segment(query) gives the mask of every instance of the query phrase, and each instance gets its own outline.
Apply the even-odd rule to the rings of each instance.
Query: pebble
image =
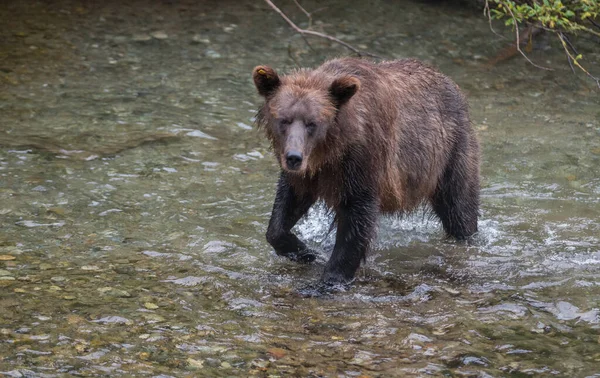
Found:
[[[47,211],[48,213],[52,213],[60,216],[64,216],[66,212],[67,211],[63,208],[59,207],[50,207],[52,208],[48,208]]]
[[[17,221],[15,224],[20,226],[29,228],[40,227],[61,227],[65,225],[65,221],[61,221],[52,223],[39,223],[29,220],[26,220],[22,221]]]
[[[135,34],[134,36],[133,34],[132,40],[138,42],[142,42],[151,40],[152,37],[150,35],[146,34]]]
[[[188,358],[187,360],[189,367],[196,369],[199,369],[204,367],[204,361],[200,360],[192,359],[193,358]]]
[[[85,265],[81,267],[82,270],[89,271],[96,271],[101,269],[97,266],[91,265]]]
[[[280,359],[286,356],[287,352],[287,351],[281,348],[272,348],[268,350],[267,349],[267,353],[271,355],[272,357],[276,359]]]
[[[153,343],[154,342],[165,339],[165,337],[164,337],[159,334],[154,334],[156,335],[151,335],[147,340],[147,342]]]
[[[458,296],[462,293],[461,292],[452,288],[448,287],[444,287],[444,290],[448,293],[453,296]]]
[[[127,298],[131,297],[131,295],[128,291],[120,289],[109,287],[98,288],[97,290],[104,294],[115,297],[120,297]]]
[[[151,33],[151,36],[156,39],[163,40],[168,38],[168,35],[163,31],[158,31]]]
[[[180,232],[174,232],[170,234],[167,236],[167,240],[172,241],[185,235],[185,234],[186,233],[178,231]],[[165,170],[167,170],[167,168],[162,168]],[[175,172],[177,171],[175,170],[174,170]]]
[[[147,321],[152,322],[161,322],[165,321],[165,318],[159,315],[151,313],[147,313],[149,314],[142,314],[143,318]]]
[[[5,255],[12,255],[10,256],[18,255],[23,253],[24,252],[15,246],[3,246],[5,247],[0,247],[0,254]]]
[[[373,354],[369,352],[363,351],[358,351],[354,357],[354,358],[349,361],[348,363],[353,365],[362,366],[370,366],[372,362],[373,358]]]
[[[147,309],[153,310],[154,309],[158,309],[159,307],[159,306],[155,304],[150,302],[146,302],[145,304],[144,302],[144,307]]]
[[[132,321],[126,318],[118,316],[109,316],[95,320],[91,321],[95,323],[106,324],[121,324],[132,325],[133,323]]]
[[[257,359],[251,362],[251,366],[255,368],[257,368],[261,370],[266,370],[270,365],[270,361],[269,361]]]
[[[214,50],[210,49],[207,49],[204,53],[205,56],[209,58],[218,59],[216,58],[221,58],[221,54],[220,54]]]
[[[87,322],[86,319],[80,316],[72,314],[70,314],[66,316],[67,324],[73,325],[78,324],[83,324]]]
[[[16,257],[11,255],[0,255],[0,261],[7,261],[16,259]]]
[[[210,39],[202,37],[200,34],[197,34],[192,37],[192,42],[197,43],[211,44],[210,43]]]

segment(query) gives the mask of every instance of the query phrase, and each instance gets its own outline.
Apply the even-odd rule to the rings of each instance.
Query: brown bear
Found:
[[[322,200],[334,212],[337,231],[335,246],[319,283],[324,287],[351,283],[375,236],[378,214],[403,214],[413,210],[423,203],[428,203],[441,222],[446,233],[458,239],[465,239],[476,233],[479,207],[479,148],[477,138],[470,124],[467,101],[455,83],[444,75],[416,60],[408,59],[375,63],[357,58],[342,58],[328,61],[314,70],[302,69],[281,77],[271,67],[259,66],[253,70],[253,79],[259,94],[265,98],[265,104],[258,110],[257,125],[265,131],[281,169],[274,205],[266,237],[277,253],[296,261],[311,262],[317,255],[291,232],[292,228],[317,200]]]

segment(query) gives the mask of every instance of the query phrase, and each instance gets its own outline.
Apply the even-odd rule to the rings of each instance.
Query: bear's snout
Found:
[[[285,144],[282,152],[281,161],[283,167],[289,171],[295,171],[297,172],[302,171],[306,168],[304,163],[308,157],[310,150],[307,145],[307,133],[306,128],[303,122],[295,119],[284,131],[285,135]]]
[[[286,152],[286,164],[288,169],[291,170],[298,170],[300,167],[302,163],[303,158],[301,152],[293,150]]]

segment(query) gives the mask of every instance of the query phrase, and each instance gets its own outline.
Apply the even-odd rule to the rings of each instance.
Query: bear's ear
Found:
[[[360,83],[359,79],[350,76],[346,76],[334,80],[329,89],[330,94],[333,100],[336,107],[339,107],[344,104],[357,92],[360,87]]]
[[[267,66],[256,66],[253,71],[253,78],[254,82],[259,94],[264,97],[267,97],[273,94],[281,84],[278,74],[271,68]]]

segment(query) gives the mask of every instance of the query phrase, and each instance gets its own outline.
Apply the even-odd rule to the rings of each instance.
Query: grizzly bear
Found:
[[[337,231],[335,246],[318,285],[329,287],[352,282],[375,237],[378,214],[405,214],[428,202],[449,236],[465,240],[477,231],[479,200],[479,148],[477,138],[470,122],[467,101],[456,84],[447,77],[417,60],[407,59],[377,63],[357,58],[343,58],[328,61],[316,69],[302,69],[281,77],[271,67],[259,66],[253,70],[253,79],[259,94],[266,100],[257,113],[257,125],[265,131],[281,169],[272,214],[266,235],[267,240],[278,254],[299,262],[312,262],[317,256],[290,230],[317,200],[321,200],[334,212]]]

